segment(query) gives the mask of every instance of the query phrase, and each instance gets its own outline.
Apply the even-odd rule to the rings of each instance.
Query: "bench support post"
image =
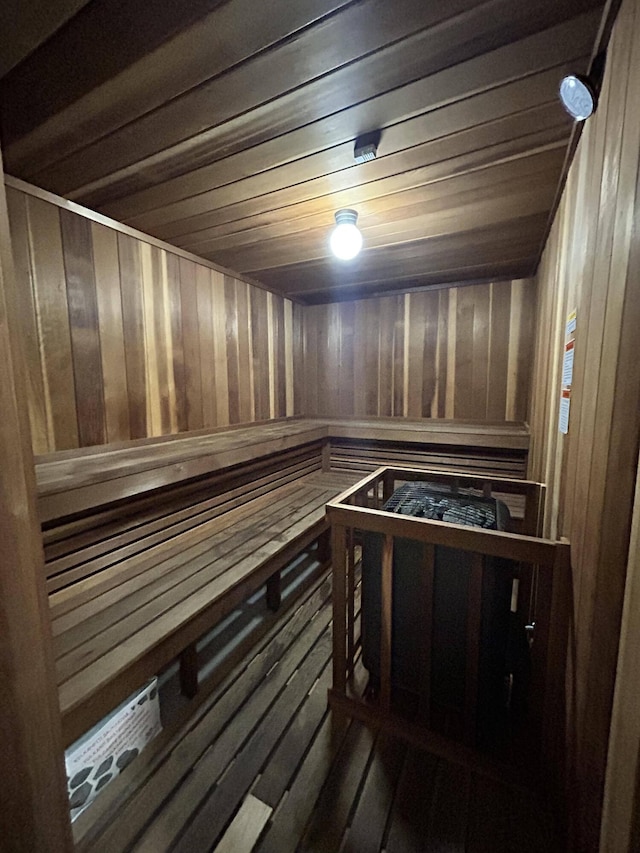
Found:
[[[183,651],[180,657],[180,680],[181,692],[188,698],[194,698],[198,691],[198,657],[196,644],[192,643]]]
[[[266,586],[266,594],[267,606],[271,611],[275,612],[280,608],[281,602],[281,575],[280,571],[276,571],[267,581]]]

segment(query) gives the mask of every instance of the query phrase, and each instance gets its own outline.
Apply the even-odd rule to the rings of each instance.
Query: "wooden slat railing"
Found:
[[[535,482],[496,478],[488,480],[468,475],[385,467],[377,470],[328,504],[327,511],[332,530],[334,585],[334,631],[333,686],[329,693],[331,705],[362,719],[389,728],[414,740],[420,724],[400,720],[394,708],[392,677],[394,540],[401,538],[416,540],[425,544],[424,584],[425,631],[431,631],[433,604],[434,546],[445,546],[473,553],[468,594],[464,726],[466,747],[474,745],[478,689],[483,577],[483,555],[508,559],[529,566],[527,583],[521,582],[519,601],[528,618],[535,617],[535,635],[531,652],[532,670],[528,708],[534,736],[543,744],[545,727],[553,725],[549,686],[561,675],[563,650],[557,641],[552,649],[551,634],[554,610],[558,610],[559,578],[570,570],[569,543],[553,541],[539,537],[544,499],[544,486]],[[472,489],[484,496],[518,496],[525,501],[520,533],[487,530],[385,512],[380,507],[401,482],[420,480],[448,485],[453,489]],[[353,693],[349,680],[357,648],[353,638],[354,610],[355,543],[360,533],[375,532],[383,535],[381,581],[380,687],[376,703]],[[429,725],[430,648],[427,636],[420,665],[426,689],[420,699],[418,720]],[[535,597],[535,614],[527,610]],[[536,586],[536,596],[531,596],[529,588],[532,584]],[[425,731],[427,745],[431,741]]]

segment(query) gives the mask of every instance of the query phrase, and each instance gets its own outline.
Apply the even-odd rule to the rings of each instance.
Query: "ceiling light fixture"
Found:
[[[361,233],[356,226],[358,215],[356,211],[351,209],[342,209],[335,212],[336,227],[333,231],[330,238],[330,247],[334,255],[341,260],[352,260],[361,250],[363,241]]]

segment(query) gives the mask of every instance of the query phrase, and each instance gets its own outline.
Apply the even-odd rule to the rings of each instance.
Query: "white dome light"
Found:
[[[334,255],[341,260],[351,260],[359,253],[362,247],[363,240],[360,232],[356,225],[358,215],[355,210],[347,209],[343,209],[336,212],[335,216],[337,225],[330,237],[330,247]]]
[[[593,87],[588,79],[579,75],[566,75],[561,82],[559,92],[561,101],[565,109],[574,120],[583,121],[590,117],[595,110],[597,98]]]

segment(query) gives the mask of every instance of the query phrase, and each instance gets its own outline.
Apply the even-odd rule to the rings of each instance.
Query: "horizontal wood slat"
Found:
[[[539,0],[523,5],[504,0],[383,0],[300,2],[269,0],[256,9],[246,0],[210,3],[200,0],[179,14],[168,0],[154,0],[147,13],[153,24],[141,25],[142,12],[87,8],[0,83],[1,114],[8,171],[28,180],[244,273],[252,272],[276,291],[308,301],[334,299],[335,288],[356,285],[360,296],[384,281],[392,289],[400,250],[410,241],[424,284],[440,281],[509,278],[532,275],[556,194],[572,125],[557,101],[558,82],[567,71],[586,72],[602,14],[603,0]],[[339,207],[357,207],[370,264],[335,267],[328,257],[327,236]],[[365,130],[381,134],[377,160],[357,165],[353,161],[354,135]],[[452,250],[434,258],[433,239],[452,237]],[[460,257],[463,241],[481,238],[473,256]],[[496,246],[504,234],[517,251],[506,258]],[[494,190],[476,197],[478,172]],[[115,57],[103,48],[105,37],[122,46]],[[67,56],[83,56],[70,73]],[[514,176],[508,183],[499,176],[506,165]]]
[[[50,521],[44,533],[46,570],[65,739],[68,744],[126,696],[139,683],[172,661],[242,600],[256,590],[326,529],[325,503],[359,478],[360,474],[320,473],[323,457],[319,426],[296,421],[286,424],[228,431],[227,452],[223,449],[225,434],[214,434],[208,446],[199,435],[183,446],[150,444],[126,500],[104,493],[105,475],[98,461],[110,454],[86,455],[44,465],[63,467],[57,480],[50,480],[58,500],[56,522]],[[111,467],[111,476],[136,467],[136,454],[144,457],[145,447],[111,452],[120,464]],[[169,451],[174,453],[174,479],[158,489],[150,465],[167,463]],[[64,490],[74,492],[74,477],[84,485],[82,515],[69,520],[71,504]],[[207,474],[196,477],[187,463],[198,453]],[[251,443],[246,436],[253,429],[262,440]]]

